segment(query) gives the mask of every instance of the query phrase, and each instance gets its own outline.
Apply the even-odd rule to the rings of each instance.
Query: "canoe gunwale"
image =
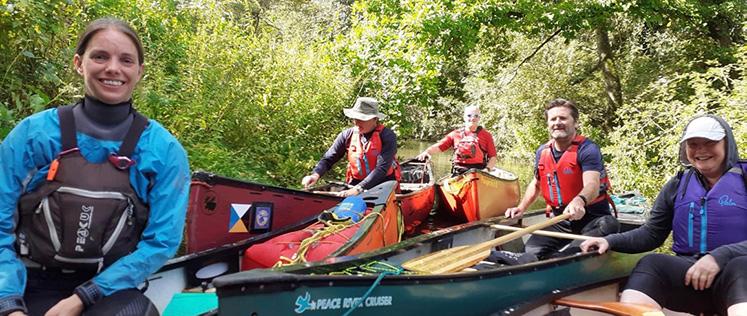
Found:
[[[329,199],[340,200],[343,198],[322,195],[311,192],[263,184],[226,177],[203,171],[194,171],[190,180],[193,182],[203,183],[208,186],[221,185],[260,191],[281,192],[288,195],[302,196],[308,198],[325,200]]]
[[[458,179],[466,177],[469,177],[468,181],[474,181],[478,180],[478,177],[483,176],[489,177],[489,178],[504,182],[513,182],[518,181],[518,178],[512,179],[506,179],[492,174],[482,169],[471,168],[473,169],[469,169],[463,173],[456,176],[446,175],[438,179],[437,183],[440,185],[445,181],[451,178]],[[505,170],[501,171],[509,172]]]
[[[228,297],[236,295],[257,294],[266,294],[284,291],[301,287],[360,286],[371,285],[379,275],[317,275],[297,274],[267,270],[263,269],[243,272],[214,279],[214,283],[219,297]],[[607,253],[603,254],[593,253],[578,253],[570,256],[545,260],[521,265],[507,266],[489,270],[451,273],[436,275],[419,275],[415,274],[401,275],[388,275],[381,280],[379,286],[446,284],[461,282],[467,282],[498,278],[515,275],[527,272],[536,272],[573,264],[577,262],[592,260],[605,261],[607,256],[628,255],[619,253]]]
[[[364,237],[372,230],[378,221],[385,221],[386,216],[385,212],[398,212],[394,197],[396,181],[388,181],[367,191],[362,194],[363,199],[367,204],[372,203],[373,205],[372,213],[378,214],[378,216],[371,216],[364,221],[354,235],[338,249],[331,253],[328,257],[334,257],[346,254],[359,244],[364,241]],[[389,192],[385,195],[381,193]]]

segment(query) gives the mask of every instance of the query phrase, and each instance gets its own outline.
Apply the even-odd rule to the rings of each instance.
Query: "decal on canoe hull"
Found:
[[[392,296],[370,296],[365,298],[365,302],[363,297],[336,297],[312,299],[311,295],[307,292],[304,293],[306,294],[297,296],[295,303],[296,307],[294,310],[297,314],[301,314],[307,311],[349,309],[355,307],[361,308],[385,306],[393,306],[393,300]]]
[[[257,202],[250,204],[246,204],[232,203],[230,206],[230,216],[228,226],[228,233],[245,233],[249,232],[254,233],[260,233],[270,231],[271,227],[273,211],[273,204],[268,202]]]

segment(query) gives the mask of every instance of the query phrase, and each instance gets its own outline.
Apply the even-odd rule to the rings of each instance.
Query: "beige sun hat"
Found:
[[[379,112],[379,104],[377,100],[373,98],[367,97],[359,97],[352,108],[343,110],[345,115],[350,118],[365,121],[367,121],[377,117],[381,120],[387,119],[385,114]]]

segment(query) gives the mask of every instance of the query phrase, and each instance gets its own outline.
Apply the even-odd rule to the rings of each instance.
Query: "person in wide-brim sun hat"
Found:
[[[359,97],[352,108],[343,110],[344,114],[351,119],[355,119],[364,121],[368,121],[377,118],[380,120],[384,120],[388,117],[379,111],[379,104],[377,100],[373,98],[367,97]]]
[[[399,166],[396,160],[397,141],[394,132],[379,122],[388,117],[379,111],[379,103],[376,99],[369,97],[358,97],[352,108],[342,110],[344,114],[353,121],[354,126],[341,132],[314,169],[312,174],[304,177],[301,184],[308,189],[338,161],[347,153],[348,163],[346,174],[346,183],[353,185],[350,189],[339,192],[339,196],[346,197],[356,195],[386,181],[394,180],[399,182]]]

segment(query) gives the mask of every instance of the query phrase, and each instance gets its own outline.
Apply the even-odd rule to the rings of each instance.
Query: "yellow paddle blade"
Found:
[[[490,248],[484,249],[478,249],[471,246],[459,246],[425,255],[408,261],[402,264],[403,268],[414,272],[426,274],[435,274],[460,271],[464,269],[475,265],[490,255]]]
[[[535,231],[552,225],[569,218],[571,214],[561,214],[546,221],[538,223],[495,239],[482,242],[474,245],[460,246],[439,251],[406,261],[402,265],[403,268],[412,271],[425,274],[436,274],[458,272],[468,267],[475,265],[489,256],[492,248],[503,244]]]

